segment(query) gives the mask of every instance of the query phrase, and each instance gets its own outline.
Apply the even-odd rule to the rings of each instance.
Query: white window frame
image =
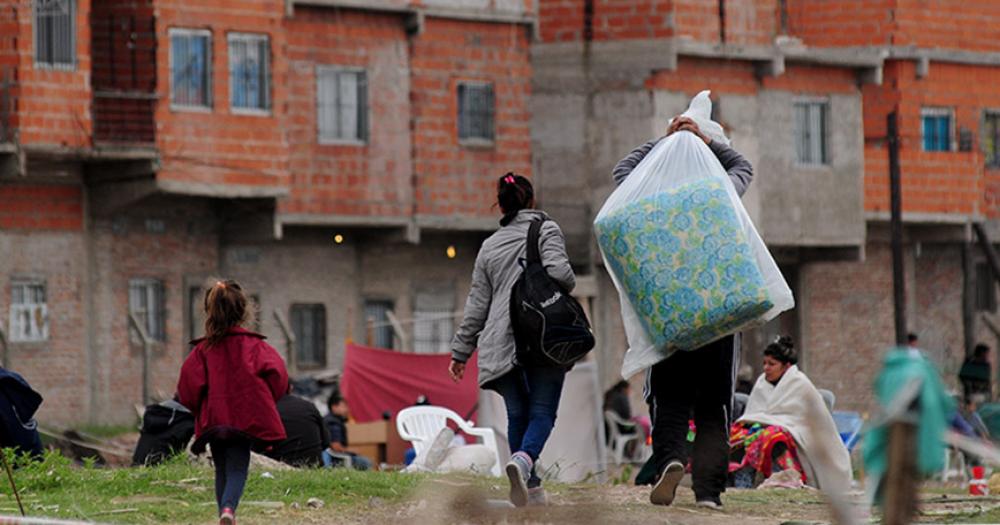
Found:
[[[422,290],[415,293],[413,300],[413,342],[412,349],[413,353],[432,354],[448,353],[455,325],[455,300],[453,290]],[[427,296],[432,303],[440,299],[442,303],[448,303],[451,305],[443,308],[421,309],[421,296]],[[431,338],[425,341],[417,338],[427,330],[431,330]],[[426,329],[421,326],[425,324],[429,325]],[[437,348],[433,348],[436,339]]]
[[[32,61],[36,69],[67,71],[75,71],[78,63],[77,51],[78,37],[77,21],[78,11],[77,0],[65,0],[69,8],[70,26],[71,30],[70,39],[71,53],[72,59],[70,63],[60,63],[46,62],[39,60],[38,49],[38,11],[40,3],[47,3],[60,0],[31,0],[32,10],[31,9],[32,39]]]
[[[958,146],[957,127],[954,108],[935,106],[921,107],[920,118],[921,116],[920,124],[921,128],[920,141],[921,151],[928,153],[950,153],[958,151]],[[924,138],[923,120],[925,116],[937,117],[944,116],[949,117],[949,134],[950,138],[949,145],[949,149],[945,151],[937,150],[924,150]]]
[[[227,36],[228,69],[229,85],[229,107],[231,114],[253,116],[271,116],[273,107],[273,72],[271,39],[268,33],[229,32]],[[265,56],[266,77],[267,85],[263,88],[265,96],[266,108],[250,107],[238,107],[233,104],[236,85],[234,81],[235,57],[233,50],[233,43],[238,42],[246,43],[251,42],[256,43],[267,42],[267,52]]]
[[[212,113],[214,101],[213,68],[213,36],[211,30],[205,29],[183,28],[170,28],[168,32],[168,59],[170,91],[170,109],[175,111]],[[208,41],[205,60],[207,70],[206,79],[206,105],[187,104],[174,102],[175,87],[174,82],[174,63],[173,36],[192,37],[207,37]]]
[[[10,296],[11,301],[9,315],[8,336],[10,343],[27,343],[44,342],[49,340],[49,314],[47,306],[48,293],[46,283],[39,279],[20,279],[14,278],[11,283]],[[38,302],[27,297],[28,290],[35,287],[41,287],[42,302]],[[15,288],[22,288],[22,298],[20,302],[14,302]]]
[[[459,141],[460,145],[475,147],[492,147],[495,145],[497,133],[497,106],[496,87],[494,82],[490,81],[460,80],[456,83],[454,98],[456,105],[456,124],[455,131]],[[459,92],[461,86],[476,87],[488,87],[492,90],[493,96],[492,121],[492,138],[480,137],[467,137],[463,138],[461,135],[461,120],[462,110]]]
[[[823,98],[799,98],[794,101],[793,108],[793,116],[794,150],[795,164],[801,168],[828,168],[832,163],[831,125],[832,111],[829,99]],[[799,145],[805,130],[799,128],[798,111],[800,106],[820,106],[823,120],[820,139],[821,159],[807,161],[800,158]]]
[[[363,146],[368,144],[371,131],[369,86],[368,76],[366,68],[329,65],[317,65],[315,70],[316,84],[316,94],[315,98],[316,108],[316,122],[317,142],[322,145],[334,145]],[[364,136],[356,139],[327,137],[323,135],[321,127],[320,98],[322,87],[322,77],[326,73],[338,74],[343,73],[364,73],[366,78],[364,85],[365,93],[365,106],[357,110],[364,115]]]
[[[128,312],[136,315],[138,320],[142,322],[150,340],[156,342],[166,342],[166,288],[163,280],[152,278],[134,278],[128,280]],[[133,302],[133,287],[141,287],[147,305],[146,310],[138,310],[138,305]],[[158,304],[153,300],[157,298],[152,292],[154,287],[159,287],[160,296]],[[155,303],[157,309],[148,306]]]

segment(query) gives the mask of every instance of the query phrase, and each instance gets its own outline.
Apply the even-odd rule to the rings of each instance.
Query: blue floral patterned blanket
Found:
[[[706,179],[686,184],[634,202],[598,221],[595,226],[598,241],[609,265],[626,293],[652,342],[658,348],[691,350],[733,332],[767,312],[772,306],[765,284],[729,195],[721,181]]]

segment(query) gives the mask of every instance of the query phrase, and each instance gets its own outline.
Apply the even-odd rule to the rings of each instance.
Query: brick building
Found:
[[[191,0],[2,0],[0,6],[0,312],[4,363],[25,375],[46,397],[40,416],[48,424],[131,421],[132,405],[141,402],[143,350],[128,317],[133,314],[152,340],[150,392],[157,397],[170,395],[189,340],[201,332],[200,302],[206,280],[219,275],[241,279],[259,304],[259,326],[281,352],[288,349],[285,330],[296,337],[296,353],[286,356],[294,372],[339,367],[346,338],[423,353],[443,350],[450,338],[479,243],[494,229],[497,212],[491,208],[495,179],[508,169],[531,174],[529,118],[530,54],[536,8],[529,0],[470,5],[459,1],[250,0],[238,2]]]
[[[1000,6],[993,2],[862,1],[755,0],[542,0],[539,10],[540,40],[533,48],[532,141],[536,173],[542,185],[542,203],[567,229],[574,261],[589,267],[597,278],[594,317],[605,351],[601,355],[604,382],[612,382],[626,345],[620,327],[617,294],[604,274],[590,228],[591,219],[612,189],[610,171],[615,162],[636,145],[662,135],[669,118],[683,111],[689,98],[702,89],[712,89],[717,119],[727,127],[735,146],[754,163],[757,177],[743,200],[795,293],[798,307],[764,328],[747,334],[745,358],[759,369],[760,350],[777,332],[793,334],[802,350],[802,365],[817,385],[834,390],[840,407],[866,410],[880,355],[894,342],[892,284],[888,228],[888,153],[886,147],[886,117],[894,108],[899,110],[909,326],[951,382],[968,348],[980,341],[997,347],[995,283],[971,225],[981,222],[992,239],[997,239],[998,87],[1000,49],[988,33],[998,27]]]

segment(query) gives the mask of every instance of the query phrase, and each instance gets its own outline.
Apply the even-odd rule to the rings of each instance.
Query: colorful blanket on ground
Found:
[[[598,241],[612,270],[625,290],[652,343],[659,348],[694,349],[730,333],[765,314],[772,306],[765,283],[726,189],[720,181],[705,178],[637,201],[595,223]]]
[[[730,436],[731,455],[735,455],[742,450],[743,456],[740,462],[730,462],[729,472],[734,472],[743,468],[749,467],[760,473],[765,479],[770,477],[774,471],[789,470],[796,470],[800,475],[803,483],[807,483],[807,476],[798,457],[797,448],[793,437],[786,430],[779,426],[745,422],[740,422],[733,425]],[[776,458],[774,454],[775,448],[778,444],[784,444],[785,448]]]

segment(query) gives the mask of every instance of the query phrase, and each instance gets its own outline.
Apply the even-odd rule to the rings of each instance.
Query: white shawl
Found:
[[[829,493],[841,496],[850,488],[852,473],[850,456],[839,436],[833,419],[820,394],[805,374],[793,365],[784,374],[776,387],[760,375],[752,391],[744,413],[739,422],[752,422],[783,427],[792,435],[798,448],[798,457],[806,473],[808,483]]]

